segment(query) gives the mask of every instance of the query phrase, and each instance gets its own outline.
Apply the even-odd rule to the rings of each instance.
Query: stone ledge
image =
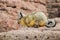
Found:
[[[15,30],[7,32],[4,32],[0,33],[0,40],[60,40],[60,31],[50,31],[52,30],[45,31],[41,31],[36,29],[32,30],[31,29],[27,29],[23,30],[21,29],[19,30]]]

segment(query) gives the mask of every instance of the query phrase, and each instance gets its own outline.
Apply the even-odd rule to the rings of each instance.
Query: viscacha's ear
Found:
[[[20,18],[24,17],[23,16],[22,12],[20,12]]]
[[[18,12],[18,18],[21,19],[23,17],[23,13],[22,12]]]

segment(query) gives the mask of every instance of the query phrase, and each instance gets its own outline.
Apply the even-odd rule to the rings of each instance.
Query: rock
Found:
[[[58,8],[53,8],[49,10],[49,17],[52,18],[58,17]]]
[[[60,0],[58,0],[56,1],[60,3]]]
[[[47,3],[55,3],[57,1],[55,0],[51,1],[53,0],[47,0]]]
[[[52,16],[51,18],[58,17],[60,17],[59,13],[60,14],[59,10],[60,12],[60,2],[57,2],[60,0],[52,0],[54,1],[50,0],[47,0],[47,7],[49,15]],[[51,14],[52,15],[50,15],[50,14]]]
[[[54,18],[58,24],[59,22],[60,24],[60,18]]]
[[[8,12],[0,11],[0,26],[1,30],[0,31],[8,31],[8,30],[12,29],[16,29],[16,27],[18,27],[17,21],[11,18],[11,16],[7,13]],[[11,29],[9,29],[9,28],[10,28]]]
[[[46,4],[46,0],[30,0],[28,1],[35,2],[45,4]]]
[[[60,40],[60,32],[58,31],[49,31],[51,30],[47,31],[43,31],[43,32],[36,29],[30,29],[32,30],[28,29],[22,30],[23,29],[19,30],[14,30],[16,31],[12,30],[14,31],[4,32],[0,33],[0,40]]]
[[[45,5],[46,4],[46,0],[24,0],[22,1],[27,1],[31,2],[40,3]]]

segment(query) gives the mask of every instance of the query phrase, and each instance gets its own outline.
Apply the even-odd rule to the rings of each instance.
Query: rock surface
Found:
[[[47,5],[49,16],[51,18],[60,17],[60,0],[52,0],[54,1],[50,0],[47,0]]]
[[[36,29],[29,29],[31,28],[27,29],[14,30],[8,32],[4,32],[0,33],[0,40],[60,40],[60,31],[56,31],[46,30],[47,31],[43,30],[43,31]]]

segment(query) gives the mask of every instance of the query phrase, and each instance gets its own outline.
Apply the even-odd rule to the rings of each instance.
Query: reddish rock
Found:
[[[57,1],[55,0],[51,1],[53,0],[47,0],[47,3],[55,3]]]
[[[30,0],[28,1],[39,3],[46,4],[46,0]]]

